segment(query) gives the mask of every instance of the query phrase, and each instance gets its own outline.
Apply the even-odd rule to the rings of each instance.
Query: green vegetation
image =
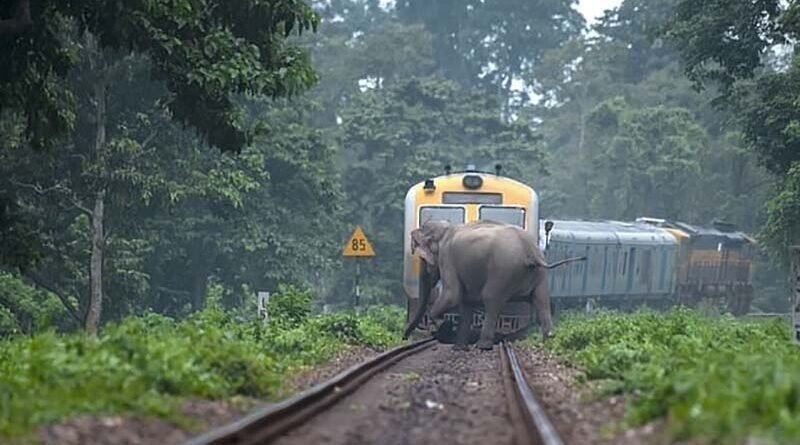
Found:
[[[106,326],[96,338],[82,334],[60,335],[50,332],[27,337],[17,337],[0,342],[0,437],[24,434],[37,426],[80,413],[127,413],[166,416],[179,421],[175,408],[185,398],[220,399],[241,396],[256,398],[275,398],[292,390],[285,385],[286,377],[307,366],[322,362],[350,345],[363,345],[375,348],[386,348],[398,342],[403,311],[395,307],[377,307],[358,315],[349,312],[315,316],[310,315],[310,293],[283,286],[270,302],[271,319],[269,324],[212,306],[181,321],[150,313]]]
[[[678,309],[668,313],[640,312],[628,315],[605,311],[595,316],[573,315],[561,320],[556,335],[548,347],[585,369],[587,379],[607,380],[601,387],[610,392],[622,392],[634,395],[627,419],[636,424],[665,417],[669,433],[680,439],[695,438],[714,443],[732,443],[747,437],[761,437],[783,443],[797,443],[800,439],[800,351],[792,342],[785,320],[759,321],[742,321],[729,317],[710,318],[686,309]]]
[[[795,48],[800,29],[800,3],[775,0],[713,0],[705,1],[681,0],[676,3],[673,16],[664,30],[665,37],[681,56],[686,74],[699,88],[708,87],[717,91],[716,104],[730,116],[731,124],[740,128],[749,150],[757,154],[760,162],[778,179],[765,208],[767,217],[760,235],[774,257],[785,260],[788,245],[800,242],[798,235],[800,197],[797,193],[798,173],[800,169],[800,109],[797,105],[800,92],[800,57]]]

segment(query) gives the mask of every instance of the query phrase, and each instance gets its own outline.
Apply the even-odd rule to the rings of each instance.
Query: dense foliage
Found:
[[[660,217],[702,224],[724,219],[749,232],[760,232],[777,258],[796,235],[791,174],[793,103],[788,49],[740,69],[730,89],[695,91],[695,81],[715,86],[702,48],[690,49],[690,37],[701,31],[711,40],[732,18],[743,31],[749,17],[764,16],[753,45],[726,49],[725,55],[764,51],[766,43],[790,42],[793,13],[767,2],[757,2],[695,24],[696,14],[712,15],[716,2],[693,6],[681,1],[625,0],[588,28],[572,0],[449,2],[336,0],[328,2],[247,2],[233,6],[216,2],[107,2],[33,3],[28,25],[0,39],[37,51],[5,53],[0,119],[0,256],[3,267],[63,302],[57,325],[92,330],[101,322],[148,310],[179,318],[202,308],[209,283],[222,284],[227,307],[242,305],[258,290],[273,290],[283,282],[313,286],[325,304],[349,305],[354,264],[340,261],[339,248],[354,224],[361,224],[377,249],[377,258],[363,264],[363,302],[402,302],[399,278],[403,194],[411,184],[441,173],[446,163],[458,170],[471,163],[489,171],[499,162],[506,172],[539,190],[544,218],[613,218]],[[757,267],[757,308],[783,311],[786,303],[769,262]],[[0,2],[0,21],[25,19],[25,0]],[[240,150],[237,156],[220,155],[210,144]],[[719,92],[738,108],[719,108]],[[780,154],[773,163],[759,146]],[[319,83],[305,94],[299,92],[318,77]],[[188,32],[173,35],[175,22]],[[52,150],[32,150],[46,141]],[[297,93],[292,99],[267,98]]]
[[[287,378],[305,367],[324,361],[350,345],[361,345],[381,349],[399,342],[402,314],[397,307],[375,307],[365,314],[345,313],[311,316],[311,294],[285,286],[270,299],[270,324],[213,305],[181,321],[153,313],[129,318],[108,326],[96,338],[80,334],[61,335],[50,332],[0,341],[0,437],[27,433],[31,428],[80,413],[134,413],[165,416],[180,421],[176,408],[186,398],[218,399],[236,396],[275,398],[293,390],[287,383]]]
[[[799,204],[794,192],[796,180],[796,168],[800,160],[800,113],[797,100],[800,89],[800,60],[794,50],[800,30],[800,3],[775,0],[747,1],[743,0],[698,2],[684,0],[677,2],[674,16],[662,32],[676,48],[685,64],[685,72],[698,88],[718,88],[717,104],[732,116],[733,124],[739,126],[749,149],[756,153],[762,164],[777,176],[779,183],[777,189],[767,206],[768,217],[762,237],[775,257],[785,259],[788,245],[799,242],[797,227],[800,223],[796,210]]]
[[[800,391],[800,357],[784,320],[760,321],[740,321],[731,317],[709,318],[688,310],[680,309],[665,314],[642,312],[627,315],[607,312],[592,316],[572,316],[561,320],[555,338],[547,346],[580,366],[590,380],[604,380],[605,391],[632,394],[628,419],[635,424],[664,418],[670,435],[678,439],[694,438],[715,443],[736,443],[748,437],[774,440],[778,443],[796,443],[800,438],[800,409],[797,404]]]
[[[227,150],[240,150],[247,141],[232,96],[239,93],[273,96],[281,96],[298,93],[312,84],[317,79],[304,52],[285,42],[290,34],[316,29],[319,18],[305,2],[298,0],[229,2],[208,0],[192,1],[53,1],[3,0],[0,4],[0,25],[16,20],[21,26],[14,28],[0,26],[0,41],[4,50],[0,54],[0,110],[18,111],[26,115],[25,133],[35,146],[53,146],[56,138],[71,129],[76,119],[73,101],[80,99],[81,93],[62,81],[81,60],[79,45],[95,46],[109,52],[145,54],[151,61],[150,77],[165,84],[164,103],[176,120],[194,127],[212,144]],[[93,64],[95,80],[102,84],[104,61]]]

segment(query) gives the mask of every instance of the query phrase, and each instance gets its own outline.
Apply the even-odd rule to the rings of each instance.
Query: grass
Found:
[[[609,393],[625,393],[635,395],[626,419],[631,423],[640,424],[656,419],[665,419],[669,434],[675,439],[693,439],[709,443],[736,443],[752,438],[783,443],[800,443],[800,347],[792,343],[788,324],[783,320],[744,321],[725,316],[708,317],[686,309],[678,309],[667,313],[641,312],[630,314],[605,312],[595,316],[571,315],[562,320],[547,347],[583,368],[588,379],[605,381],[604,390]]]
[[[402,309],[389,307],[371,309],[365,314],[344,313],[310,316],[310,294],[283,287],[270,304],[271,319],[269,324],[239,318],[233,313],[212,307],[181,321],[153,314],[129,318],[106,327],[96,339],[80,334],[43,333],[28,337],[16,337],[0,341],[0,439],[25,436],[37,427],[77,414],[138,414],[162,416],[178,421],[177,408],[182,401],[190,398],[223,399],[240,396],[268,399],[284,395],[287,376],[306,367],[322,362],[352,344],[383,348],[399,343],[403,317]]]

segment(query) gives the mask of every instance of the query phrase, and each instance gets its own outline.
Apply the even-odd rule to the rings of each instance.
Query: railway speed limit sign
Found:
[[[345,245],[343,251],[343,256],[348,257],[374,257],[375,253],[372,245],[364,233],[360,226],[356,226],[356,227],[352,234]]]
[[[368,257],[374,257],[375,253],[373,247],[360,226],[357,226],[343,248],[343,256],[355,258],[355,262],[354,305],[357,308],[360,304],[361,289],[360,284],[360,258]]]

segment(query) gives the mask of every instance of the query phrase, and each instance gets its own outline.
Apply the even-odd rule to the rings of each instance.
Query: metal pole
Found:
[[[360,264],[359,257],[355,259],[356,264],[355,285],[355,307],[358,307],[360,304]]]
[[[793,288],[793,305],[792,309],[793,317],[793,328],[794,338],[796,342],[800,343],[800,246],[790,246],[791,274],[790,278]]]

